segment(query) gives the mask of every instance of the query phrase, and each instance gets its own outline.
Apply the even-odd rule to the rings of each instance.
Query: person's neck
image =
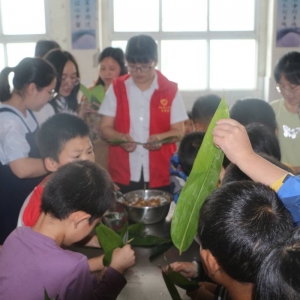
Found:
[[[229,285],[227,285],[225,286],[232,300],[251,300],[252,298],[253,284],[251,283],[241,283],[237,281],[233,280],[232,280]]]
[[[8,105],[12,106],[21,112],[25,117],[27,116],[26,109],[27,109],[24,103],[24,101],[22,97],[18,94],[14,92],[13,94],[12,92],[12,97],[7,101],[6,101],[2,103]]]
[[[149,89],[151,85],[152,84],[155,77],[154,75],[153,78],[150,80],[146,82],[142,83],[140,83],[134,82],[137,87],[143,92]]]
[[[292,105],[286,101],[284,101],[284,105],[288,112],[296,114],[299,113],[299,103]]]
[[[54,240],[57,245],[60,246],[63,244],[64,238],[64,226],[63,221],[54,218],[47,214],[43,213],[41,213],[36,223],[31,229],[50,238]]]

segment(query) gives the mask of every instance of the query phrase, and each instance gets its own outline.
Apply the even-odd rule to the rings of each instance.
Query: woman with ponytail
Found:
[[[52,66],[44,60],[37,58],[25,58],[14,68],[7,67],[2,70],[0,74],[0,185],[0,245],[16,226],[19,212],[24,200],[33,189],[42,179],[46,172],[42,159],[39,158],[39,154],[35,142],[35,133],[38,128],[38,124],[32,112],[33,111],[39,111],[48,101],[54,97],[56,81],[56,73]],[[10,73],[14,73],[13,80],[13,86],[11,90],[8,78]]]

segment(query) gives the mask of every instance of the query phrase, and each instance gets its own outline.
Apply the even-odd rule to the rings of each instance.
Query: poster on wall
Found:
[[[70,0],[71,21],[72,47],[74,49],[96,49],[96,5],[95,0]]]
[[[277,0],[277,21],[276,28],[277,26],[276,37],[276,47],[300,47],[300,0]]]

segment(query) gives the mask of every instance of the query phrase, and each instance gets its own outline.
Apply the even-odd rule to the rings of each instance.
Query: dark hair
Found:
[[[178,152],[178,156],[181,167],[183,171],[187,176],[189,175],[191,171],[196,157],[204,138],[205,134],[204,132],[193,132],[184,136],[181,141]]]
[[[282,75],[286,78],[286,80],[292,84],[299,85],[300,83],[300,52],[293,51],[295,52],[290,52],[281,57],[281,58],[275,67],[274,72],[274,77],[276,82],[279,83]]]
[[[222,185],[233,182],[247,180],[251,180],[250,178],[237,167],[237,165],[230,163],[226,168],[224,176],[222,180]],[[282,169],[290,173],[294,172],[286,165],[280,162],[279,160],[272,156],[270,156],[264,153],[258,153],[259,155],[273,164]]]
[[[188,118],[191,120],[192,120],[192,112],[191,111],[187,111]]]
[[[28,57],[21,60],[17,66],[13,68],[9,67],[3,69],[0,74],[0,101],[3,102],[7,101],[11,98],[12,94],[10,88],[8,77],[11,72],[14,72],[13,83],[14,92],[21,94],[24,88],[31,83],[35,84],[38,90],[43,88],[49,86],[52,82],[57,76],[57,74],[53,67],[48,63],[42,59],[38,58],[30,58]]]
[[[114,186],[109,176],[106,171],[94,163],[87,161],[76,161],[64,165],[51,175],[45,186],[42,196],[41,210],[46,214],[50,214],[54,217],[60,220],[66,219],[72,213],[78,211],[83,211],[91,215],[90,222],[91,223],[97,218],[101,217],[115,202]]]
[[[261,266],[257,279],[253,294],[253,299],[258,300],[296,300],[300,299],[300,229],[298,226],[284,244],[278,246],[270,253]]]
[[[41,126],[37,133],[36,139],[37,143],[42,159],[49,157],[53,159],[58,162],[59,156],[65,145],[68,141],[77,137],[85,137],[89,136],[89,128],[87,124],[80,118],[76,116],[64,113],[60,113],[53,116],[44,122]]]
[[[59,49],[54,49],[47,53],[45,57],[43,58],[52,64],[56,70],[58,74],[58,78],[57,83],[55,89],[58,94],[60,89],[62,76],[64,68],[67,62],[70,61],[74,64],[76,69],[77,77],[80,78],[79,70],[78,65],[75,59],[72,55],[72,54],[66,51],[63,51]],[[69,108],[75,112],[77,112],[78,106],[78,104],[77,95],[80,87],[79,84],[74,86],[69,96],[65,97]],[[55,98],[50,101],[50,103],[53,107],[56,113],[58,112],[58,108],[56,100],[58,98]],[[56,97],[60,97],[59,95]]]
[[[230,117],[245,126],[249,124],[254,122],[261,123],[268,127],[272,132],[275,132],[277,128],[277,124],[275,115],[274,111],[270,105],[270,104],[261,99],[251,98],[247,98],[245,99],[237,100],[230,110]]]
[[[126,47],[125,56],[127,62],[132,63],[147,63],[151,60],[155,61],[156,63],[158,60],[158,56],[157,45],[154,39],[151,37],[147,35],[138,35],[129,39],[129,40]]]
[[[120,72],[119,76],[121,76],[127,74],[127,69],[125,65],[124,53],[123,53],[122,49],[118,48],[108,47],[101,52],[98,59],[98,63],[100,64],[105,58],[110,57],[114,59],[119,65],[121,69]],[[96,85],[104,85],[104,84],[103,80],[102,80],[99,75],[97,82],[96,83]]]
[[[215,258],[219,265],[229,277],[239,282],[246,283],[255,283],[259,268],[264,259],[276,245],[285,240],[292,229],[293,225],[291,214],[285,207],[274,190],[262,184],[249,181],[242,181],[228,184],[216,189],[205,201],[200,211],[198,232],[202,248],[210,251]]]
[[[246,125],[246,127],[245,128],[247,132],[253,149],[256,153],[260,152],[274,157],[278,160],[280,161],[281,159],[281,153],[280,148],[279,141],[274,131],[272,131],[267,127],[263,124],[259,123],[253,123]]]
[[[43,58],[50,50],[55,49],[61,49],[61,48],[58,43],[53,40],[40,40],[36,43],[35,50],[35,57]]]
[[[200,122],[208,125],[210,122],[212,118],[220,103],[221,99],[222,98],[217,95],[213,94],[210,94],[199,97],[194,103],[192,109],[192,117],[194,122]]]

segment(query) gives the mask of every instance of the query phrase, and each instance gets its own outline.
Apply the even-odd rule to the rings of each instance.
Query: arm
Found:
[[[213,131],[213,140],[215,145],[221,149],[231,162],[237,165],[240,169],[243,172],[250,177],[253,181],[257,181],[269,186],[282,177],[288,174],[286,171],[272,164],[254,152],[252,148],[245,128],[241,124],[234,120],[230,119],[222,119],[217,122],[214,130]]]
[[[44,175],[48,173],[46,169],[45,168],[43,161],[40,159],[24,157],[13,161],[9,163],[9,166],[14,174],[21,179],[38,177]]]
[[[100,256],[88,259],[88,263],[90,272],[97,272],[102,271],[105,267],[103,263],[103,259],[104,255],[102,255]]]

